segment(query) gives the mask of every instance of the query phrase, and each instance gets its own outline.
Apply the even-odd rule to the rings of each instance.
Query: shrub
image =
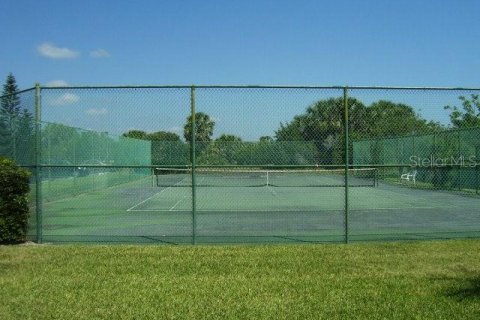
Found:
[[[13,161],[0,157],[0,243],[7,244],[25,242],[28,224],[28,210],[27,195],[29,191],[29,183],[30,173],[24,169],[17,166]]]

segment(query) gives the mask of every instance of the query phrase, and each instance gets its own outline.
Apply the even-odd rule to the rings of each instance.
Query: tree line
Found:
[[[215,123],[207,114],[198,111],[195,115],[197,161],[201,164],[239,164],[315,164],[322,165],[343,163],[345,154],[344,140],[345,136],[344,98],[338,97],[318,101],[307,107],[305,112],[294,117],[291,121],[280,124],[273,137],[263,136],[256,142],[244,142],[240,137],[230,134],[223,134],[212,140]],[[444,109],[450,111],[450,125],[426,120],[411,106],[386,100],[380,100],[367,105],[355,98],[348,98],[347,103],[349,114],[348,122],[350,143],[349,147],[352,152],[352,140],[369,139],[416,134],[427,134],[446,130],[452,128],[480,127],[480,100],[478,95],[473,94],[468,96],[459,96],[461,106],[445,106]],[[152,161],[156,164],[186,164],[189,160],[189,149],[188,144],[192,139],[192,120],[190,115],[186,120],[183,133],[184,143],[177,133],[162,131],[152,133],[136,130],[125,132],[124,136],[152,141]]]
[[[342,163],[344,158],[344,126],[344,101],[341,97],[320,100],[307,107],[304,113],[296,115],[289,121],[280,124],[272,136],[262,136],[255,142],[247,142],[237,135],[225,133],[213,139],[215,121],[207,114],[199,111],[195,115],[195,133],[197,162],[207,164],[335,164]],[[450,125],[426,120],[409,105],[385,100],[380,100],[367,105],[355,98],[348,98],[347,103],[349,114],[348,124],[350,141],[395,136],[432,133],[452,128],[461,128],[480,127],[480,97],[476,94],[459,97],[459,105],[447,106],[443,108],[449,112]],[[34,121],[32,111],[22,105],[21,95],[19,95],[15,77],[10,72],[6,79],[0,99],[0,154],[13,159],[22,164],[33,164],[34,136]],[[124,137],[151,141],[151,155],[153,164],[188,164],[190,160],[190,143],[192,139],[192,120],[190,115],[186,120],[183,129],[183,137],[174,132],[158,131],[150,133],[140,130],[131,130],[123,134]],[[47,124],[43,129],[50,136],[56,136],[51,132],[62,131],[64,138],[58,140],[59,150],[61,144],[68,145],[68,126],[56,127]]]

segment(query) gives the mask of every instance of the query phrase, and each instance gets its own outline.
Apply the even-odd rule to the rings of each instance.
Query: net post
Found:
[[[479,194],[480,180],[480,162],[479,164],[480,156],[480,146],[476,146],[475,149],[475,155],[476,153],[475,160],[475,173],[476,171],[475,191],[477,195]]]
[[[151,168],[151,174],[152,180],[151,178],[152,187],[155,187],[156,181],[158,185],[158,178],[157,180],[155,176],[155,172],[154,168]]]
[[[41,89],[40,84],[37,83],[35,86],[35,171],[36,175],[35,180],[35,189],[36,221],[36,237],[37,243],[42,243],[43,238],[42,231],[43,233],[42,222],[42,194],[41,161],[42,157],[41,156]]]
[[[195,149],[196,145],[196,125],[195,112],[196,114],[195,107],[195,86],[191,85],[191,100],[190,98],[191,105],[191,149],[190,147],[191,155],[191,169],[192,191],[192,244],[195,245],[196,243],[196,173],[195,175],[196,167],[196,153]]]
[[[345,210],[344,214],[345,214],[344,220],[345,224],[344,227],[345,243],[349,243],[349,171],[348,173],[349,165],[349,131],[348,133],[349,128],[348,124],[349,120],[348,107],[348,87],[344,87],[343,90],[344,114],[344,138],[345,160],[344,158],[345,164],[345,188],[344,193],[345,199]]]

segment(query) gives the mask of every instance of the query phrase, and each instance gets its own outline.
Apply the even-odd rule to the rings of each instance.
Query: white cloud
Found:
[[[38,46],[37,50],[42,56],[53,59],[71,59],[75,58],[79,56],[79,52],[73,50],[68,48],[61,48],[54,45],[55,44],[45,42]]]
[[[92,116],[97,116],[106,115],[108,112],[106,108],[90,108],[85,111],[86,114]]]
[[[66,93],[54,99],[50,102],[51,105],[56,106],[63,106],[72,104],[76,103],[80,100],[79,96],[76,95],[71,93]]]
[[[68,86],[68,83],[66,81],[62,80],[53,80],[46,83],[46,85],[50,87],[64,87]]]
[[[99,48],[99,49],[94,50],[90,52],[90,56],[94,58],[107,58],[111,56],[111,54],[107,51],[104,49]]]

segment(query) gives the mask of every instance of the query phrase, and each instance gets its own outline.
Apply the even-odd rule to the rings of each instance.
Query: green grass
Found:
[[[271,319],[480,319],[480,240],[457,240],[399,243],[374,243],[347,245],[235,246],[53,246],[49,245],[0,247],[0,319],[250,319],[254,318]]]

